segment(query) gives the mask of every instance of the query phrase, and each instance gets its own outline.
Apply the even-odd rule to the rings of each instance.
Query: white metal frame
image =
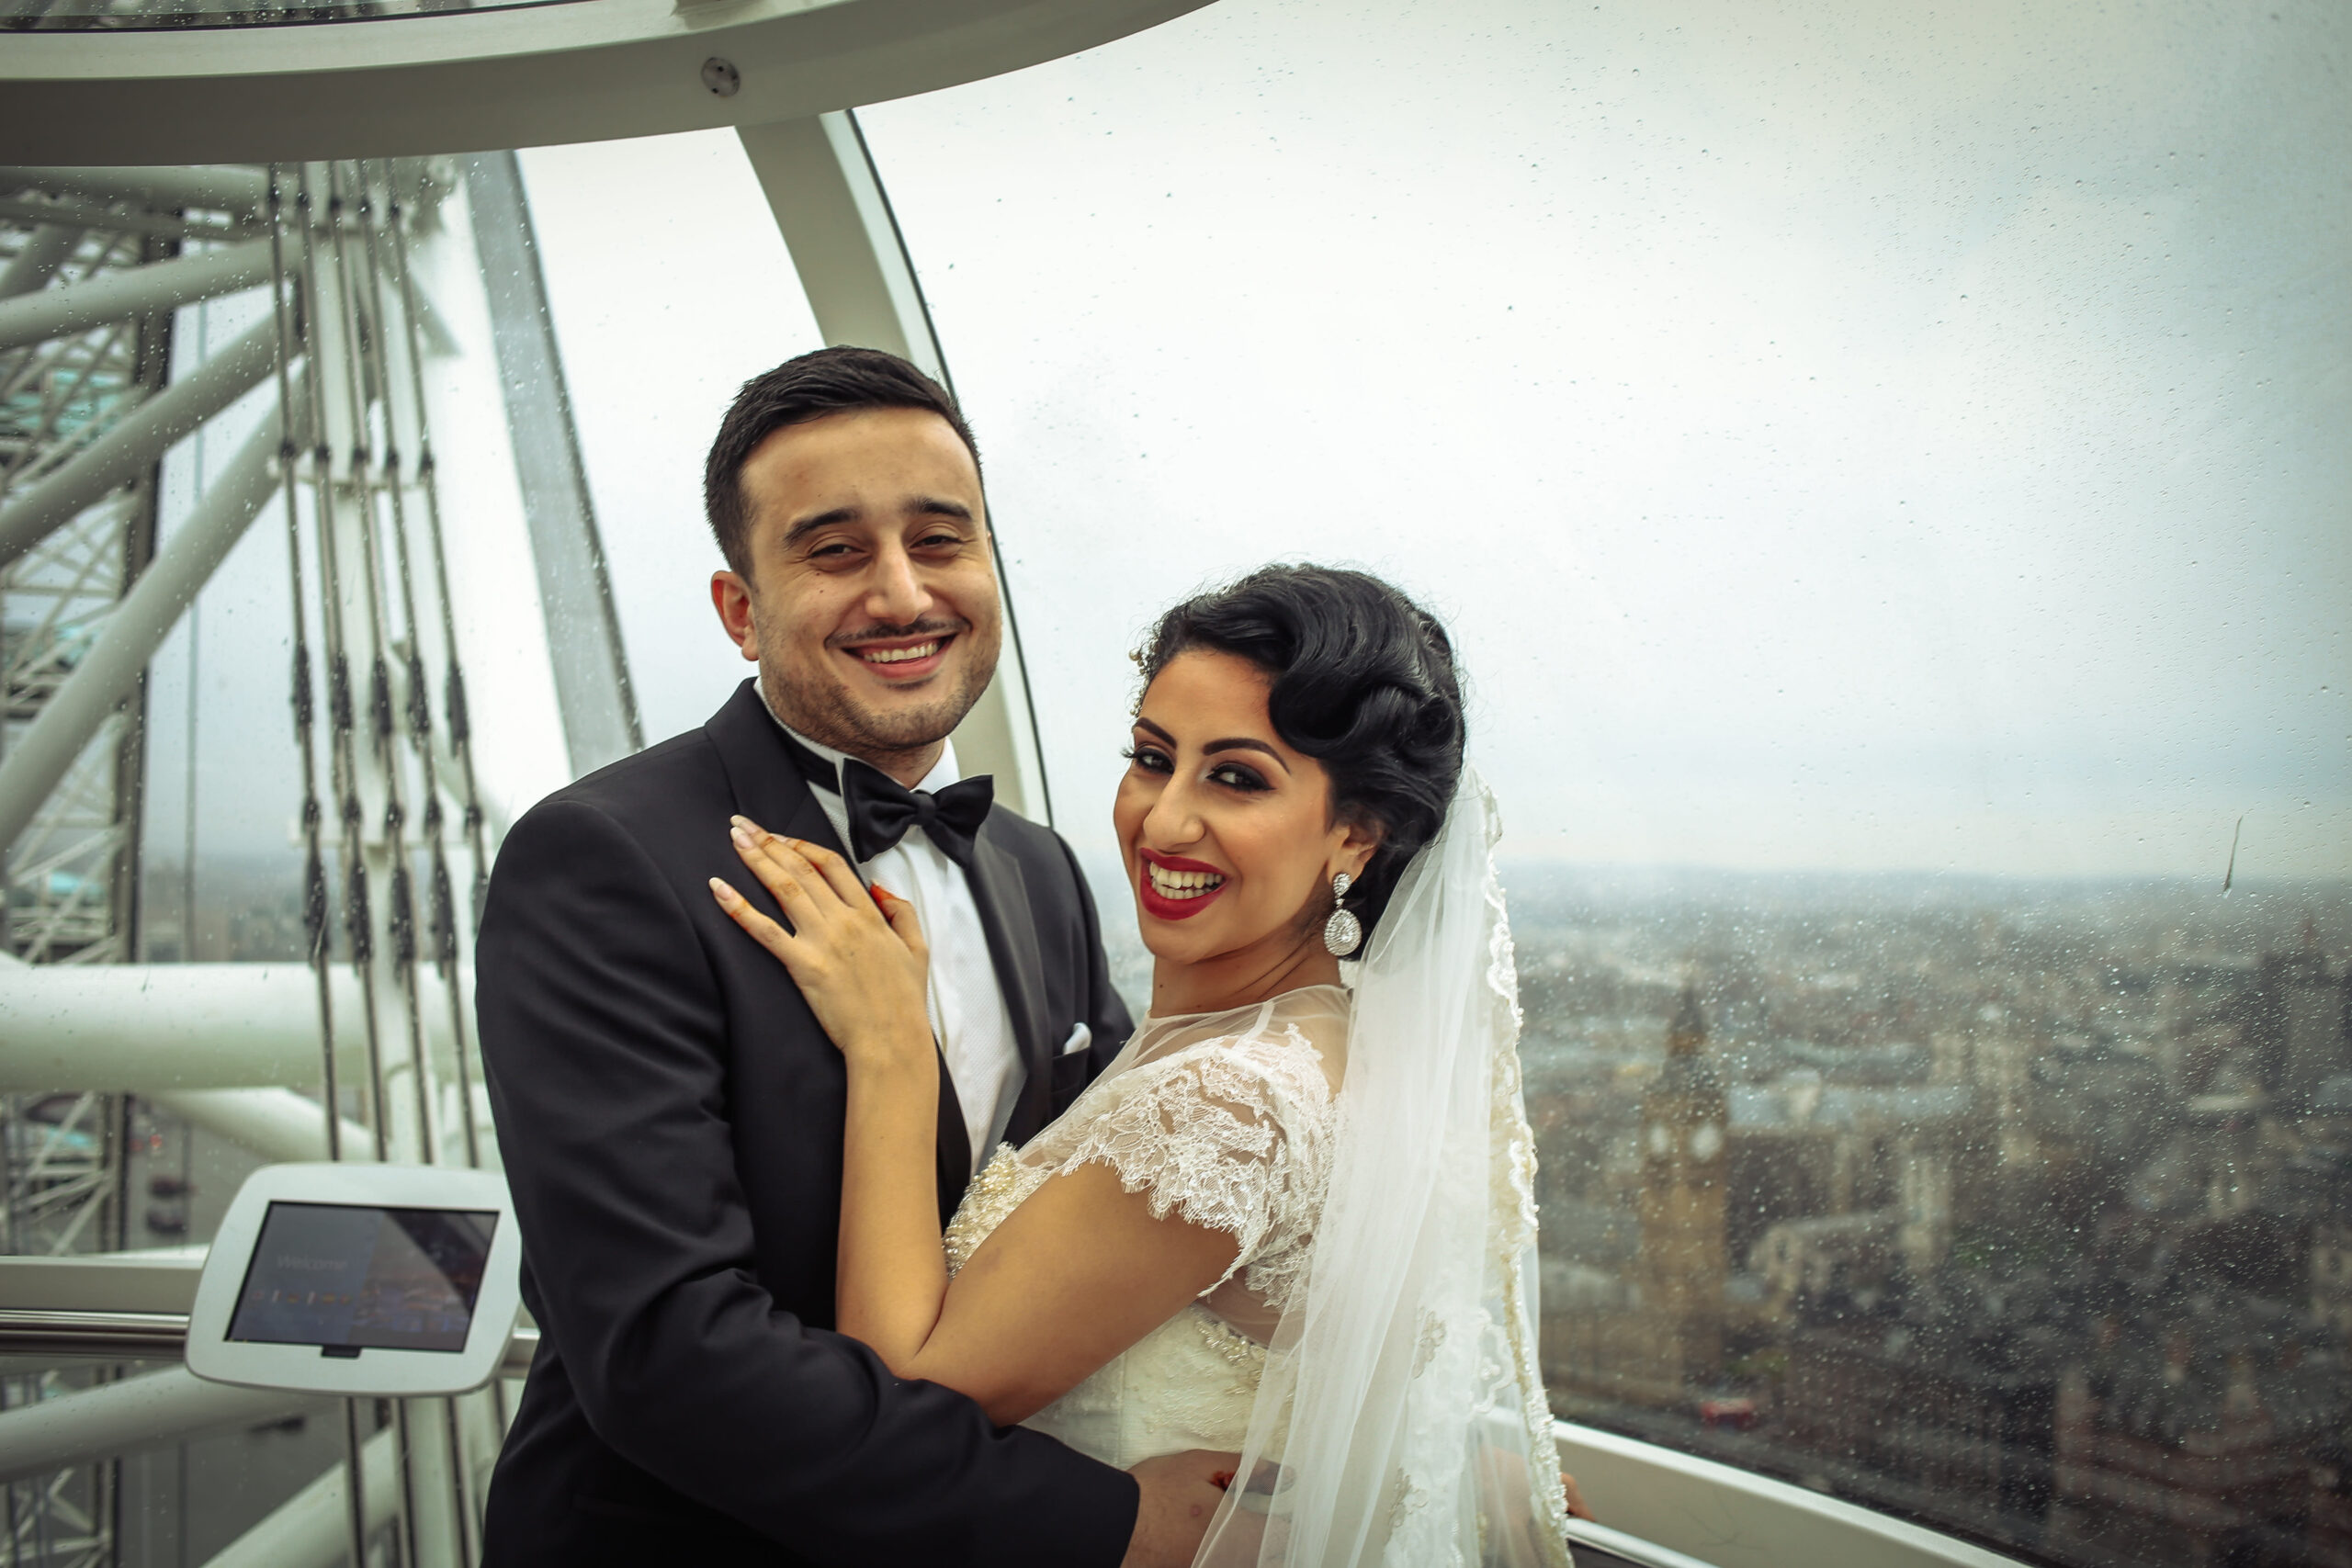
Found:
[[[2016,1560],[1920,1526],[1762,1474],[1587,1427],[1560,1421],[1555,1427],[1563,1469],[1574,1474],[1587,1501],[1611,1530],[1669,1549],[1713,1568],[2018,1568]]]
[[[839,111],[777,123],[740,126],[738,133],[788,248],[820,333],[828,344],[854,344],[886,350],[908,359],[952,390],[953,384],[913,265],[854,115]],[[991,540],[1004,604],[1006,634],[995,680],[953,736],[958,761],[967,773],[993,775],[999,802],[1033,819],[1051,824],[1051,809],[1012,596],[991,513]]]
[[[1196,8],[1206,0],[595,0],[509,9],[259,28],[9,32],[0,49],[0,143],[18,157],[56,164],[221,163],[407,155],[579,142],[792,118],[955,85],[1095,47]],[[704,64],[715,59],[733,68],[715,74],[725,92],[706,84]]]

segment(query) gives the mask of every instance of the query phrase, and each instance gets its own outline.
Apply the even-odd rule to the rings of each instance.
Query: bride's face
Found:
[[[1118,791],[1114,815],[1146,945],[1161,961],[1193,964],[1227,957],[1276,964],[1317,935],[1334,873],[1360,874],[1376,842],[1362,829],[1332,821],[1330,781],[1322,764],[1283,743],[1268,716],[1269,677],[1245,659],[1197,649],[1173,658],[1147,687],[1134,727],[1129,767]]]

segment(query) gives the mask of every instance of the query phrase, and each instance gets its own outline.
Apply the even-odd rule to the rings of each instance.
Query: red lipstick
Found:
[[[1159,893],[1152,884],[1149,868],[1155,865],[1166,871],[1181,873],[1205,873],[1221,876],[1228,875],[1220,868],[1205,863],[1139,848],[1136,852],[1140,863],[1136,883],[1138,904],[1145,913],[1156,919],[1172,921],[1193,918],[1216,900],[1227,884],[1223,882],[1208,890],[1182,897],[1171,897]]]

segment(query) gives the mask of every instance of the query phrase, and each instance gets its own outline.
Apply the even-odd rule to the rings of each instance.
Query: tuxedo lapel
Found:
[[[839,852],[846,852],[831,822],[785,747],[785,737],[759,695],[754,681],[747,680],[706,727],[726,769],[738,812],[773,832],[818,843]],[[725,833],[726,824],[712,824],[713,832]]]
[[[750,679],[745,681],[728,703],[706,726],[726,769],[738,811],[769,830],[819,844],[848,856],[829,818],[786,749],[785,736]],[[969,1179],[971,1157],[963,1113],[943,1054],[940,1064],[936,1176],[943,1224],[952,1215]],[[770,902],[763,890],[751,885],[747,895],[763,903]],[[997,942],[991,927],[989,942],[992,959],[996,959]]]
[[[983,825],[976,843],[968,880],[1026,1076],[1005,1132],[1006,1140],[1019,1145],[1043,1128],[1052,1112],[1048,1054],[1056,1038],[1045,1012],[1042,964],[1025,877],[1018,859],[996,839],[992,818]]]

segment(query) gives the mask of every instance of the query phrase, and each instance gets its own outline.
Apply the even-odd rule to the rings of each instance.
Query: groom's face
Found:
[[[834,415],[779,429],[755,448],[740,475],[748,517],[749,579],[724,571],[713,580],[714,603],[746,659],[759,662],[763,691],[779,717],[811,739],[882,764],[920,756],[954,728],[989,684],[1001,645],[1001,612],[978,473],[970,454],[946,421],[924,410],[876,409]]]

